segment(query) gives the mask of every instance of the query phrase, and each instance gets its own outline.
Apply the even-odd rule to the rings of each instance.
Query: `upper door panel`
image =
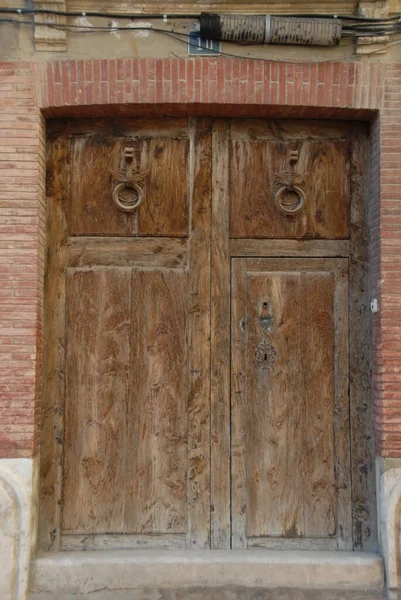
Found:
[[[89,136],[84,135],[74,136],[70,139],[70,174],[68,225],[70,235],[145,236],[188,236],[188,199],[189,177],[188,171],[189,139],[178,129],[157,132],[143,128],[130,135],[111,135],[110,131],[96,133]],[[132,212],[127,212],[118,207],[113,200],[113,192],[117,185],[127,180],[131,175],[135,178],[143,193],[143,200],[139,207]],[[121,185],[119,199],[124,204],[134,203],[137,198],[137,190]]]
[[[233,238],[306,238],[343,239],[349,237],[350,163],[350,143],[347,132],[342,128],[338,130],[323,126],[277,121],[266,121],[254,128],[254,120],[236,122],[232,129],[230,143],[230,233]]]

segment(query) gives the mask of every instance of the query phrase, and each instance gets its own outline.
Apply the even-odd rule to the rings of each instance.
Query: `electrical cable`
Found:
[[[98,11],[66,11],[49,9],[33,8],[14,8],[0,7],[0,13],[18,15],[34,15],[38,14],[71,17],[79,17],[83,16],[90,17],[101,17],[117,19],[127,19],[131,20],[140,19],[160,19],[166,16],[171,19],[199,19],[200,15],[194,13],[186,14],[180,13],[176,14],[164,13],[155,14],[137,13],[117,13]],[[401,15],[395,15],[387,17],[366,17],[358,15],[332,15],[325,13],[295,13],[293,14],[278,14],[274,16],[291,17],[318,18],[337,18],[345,21],[349,21],[373,23],[382,23],[388,21],[400,21]]]
[[[71,24],[55,24],[46,22],[16,20],[11,18],[0,18],[0,22],[7,22],[11,24],[21,24],[52,27],[56,26],[57,27],[68,31],[79,30],[83,32],[92,31],[132,31],[139,29],[134,25],[131,27],[124,27],[116,25],[110,26]],[[349,28],[349,26],[343,29],[343,35],[356,37],[363,36],[378,36],[387,35],[391,33],[397,33],[401,31],[401,21],[400,23],[391,27],[391,29],[364,29],[356,30]],[[143,28],[149,31],[154,31],[163,32],[167,30],[154,28],[152,25],[151,27]],[[174,31],[173,33],[187,37],[187,34]]]
[[[32,9],[24,8],[12,9],[0,7],[0,13],[18,15],[47,15],[71,17],[80,17],[85,16],[90,18],[93,17],[100,17],[118,19],[158,19],[162,19],[166,13],[160,14],[116,13],[98,12],[88,11],[90,12],[80,11],[64,11],[48,9]],[[167,16],[171,19],[188,19],[199,18],[200,14],[172,14],[168,13]]]
[[[9,23],[15,25],[42,25],[48,27],[73,33],[84,34],[93,34],[99,32],[129,32],[142,31],[153,32],[157,34],[161,34],[185,44],[208,52],[210,48],[191,42],[188,38],[188,34],[174,31],[150,27],[110,27],[77,25],[51,24],[51,23],[27,21],[0,18],[0,23]],[[240,55],[222,51],[218,55],[224,57],[256,61],[269,62],[274,62],[274,59]],[[347,57],[342,56],[333,58],[313,61],[317,63],[322,63],[335,62],[339,60],[348,61],[354,60],[354,57]],[[292,63],[301,63],[303,60],[289,59],[280,59],[281,62]],[[388,42],[386,46],[393,46],[401,43],[401,39],[392,42]],[[380,50],[372,50],[371,55],[382,51]],[[401,27],[399,32],[401,35]]]
[[[29,20],[25,20],[0,17],[0,23],[9,23],[14,25],[43,26],[72,33],[85,34],[92,34],[104,32],[126,32],[145,31],[160,34],[190,46],[203,50],[207,54],[210,49],[206,46],[199,45],[199,43],[192,43],[187,34],[176,31],[157,28],[153,27],[136,27],[134,24],[132,27],[110,26],[71,24],[40,22]],[[244,59],[251,60],[261,60],[267,62],[271,61],[271,59],[258,58],[249,56],[245,56],[221,51],[218,55],[230,58]],[[356,37],[368,37],[388,35],[388,31],[370,31],[361,33]],[[346,28],[343,32],[344,38],[349,39],[356,36],[354,30],[348,31]],[[338,60],[347,60],[349,58],[339,57],[315,62],[334,62]],[[392,29],[392,33],[396,35],[401,33],[401,23]],[[387,42],[387,46],[392,46],[401,43],[400,39],[393,42]],[[283,61],[291,63],[302,62],[292,59]],[[369,53],[371,55],[380,52],[380,48]],[[250,44],[242,44],[246,47]]]

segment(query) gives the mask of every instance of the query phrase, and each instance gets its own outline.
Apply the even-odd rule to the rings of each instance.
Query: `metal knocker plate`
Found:
[[[131,213],[138,209],[144,199],[143,184],[148,171],[139,172],[133,169],[134,148],[125,148],[124,152],[124,156],[126,164],[126,172],[115,171],[111,170],[112,177],[116,183],[112,191],[112,200],[119,210],[129,213]]]
[[[289,170],[275,175],[274,185],[273,186],[274,200],[277,207],[281,212],[288,216],[292,216],[297,214],[303,208],[306,201],[305,185],[304,176],[294,170],[294,165],[299,161],[299,152],[296,150],[290,152],[289,161]]]

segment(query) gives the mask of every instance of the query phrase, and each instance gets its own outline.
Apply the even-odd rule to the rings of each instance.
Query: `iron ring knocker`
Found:
[[[289,215],[293,215],[299,212],[303,207],[306,199],[306,195],[303,189],[296,185],[287,185],[289,184],[283,186],[278,189],[275,195],[275,201],[279,209],[283,212]],[[294,201],[290,203],[284,203],[285,194],[289,192],[290,193],[295,193],[298,197],[298,202]]]
[[[127,212],[133,212],[140,206],[143,201],[143,191],[141,187],[137,184],[133,182],[128,188],[127,184],[124,182],[116,185],[113,190],[112,195],[113,200],[116,206],[121,210]],[[134,189],[136,192],[138,197],[135,203],[131,205],[129,204],[125,204],[120,200],[119,195],[123,189]]]

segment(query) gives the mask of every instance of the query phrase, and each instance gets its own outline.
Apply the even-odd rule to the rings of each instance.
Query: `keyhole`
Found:
[[[264,360],[267,361],[268,359],[267,354],[264,355]]]
[[[271,304],[269,301],[266,300],[261,303],[260,315],[259,318],[259,322],[262,328],[267,332],[271,327],[273,323],[272,309]]]

